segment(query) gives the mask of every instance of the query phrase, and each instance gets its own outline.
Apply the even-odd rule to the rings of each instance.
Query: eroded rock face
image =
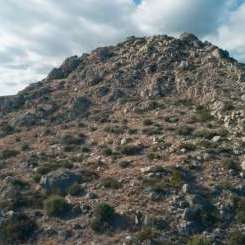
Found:
[[[62,65],[58,68],[54,68],[50,73],[48,76],[48,79],[52,80],[53,79],[62,79],[66,78],[69,74],[77,68],[80,63],[80,59],[76,56],[72,56],[72,57],[67,58]]]

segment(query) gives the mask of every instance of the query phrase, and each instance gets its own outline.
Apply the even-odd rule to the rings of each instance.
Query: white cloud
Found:
[[[216,35],[210,35],[208,38],[214,42],[228,50],[236,57],[240,60],[245,62],[245,25],[244,27],[245,19],[245,2],[244,4],[239,7],[239,8],[235,10],[230,12],[228,16],[227,21],[217,29],[217,31]]]
[[[144,0],[137,10],[135,18],[143,32],[155,34],[153,33],[166,32],[175,34],[178,33],[183,32],[183,30],[201,35],[211,32],[216,29],[216,28],[223,19],[223,15],[227,8],[230,1],[218,0],[181,0]]]
[[[0,0],[0,95],[15,93],[29,83],[44,77],[53,66],[61,63],[65,57],[90,51],[98,46],[110,45],[122,40],[131,35],[169,34],[174,35],[186,31],[193,32],[203,38],[208,37],[215,42],[231,51],[241,59],[245,60],[245,29],[242,24],[245,20],[245,7],[240,4],[242,0],[144,0],[137,6],[134,0],[58,0]]]

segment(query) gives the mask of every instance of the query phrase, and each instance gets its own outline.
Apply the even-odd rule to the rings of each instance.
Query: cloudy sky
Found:
[[[60,64],[65,57],[90,51],[98,46],[113,44],[124,39],[132,34],[137,36],[159,34],[167,34],[176,36],[185,31],[194,33],[202,39],[209,40],[227,50],[241,62],[245,62],[245,0],[119,0],[0,0],[0,95],[14,94],[30,83],[44,78],[52,67]]]

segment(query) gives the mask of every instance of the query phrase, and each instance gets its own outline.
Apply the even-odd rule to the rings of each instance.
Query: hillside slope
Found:
[[[244,180],[245,162],[245,123],[244,119],[245,89],[245,66],[230,57],[227,51],[222,50],[208,42],[202,42],[192,34],[184,33],[178,39],[167,36],[157,36],[140,38],[130,37],[126,41],[115,46],[99,48],[88,54],[70,57],[58,68],[53,69],[45,80],[31,85],[14,96],[0,97],[0,244],[6,244],[118,244],[244,244],[245,234],[245,184]]]

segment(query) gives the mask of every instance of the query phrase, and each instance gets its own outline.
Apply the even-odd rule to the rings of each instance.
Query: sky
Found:
[[[43,79],[53,67],[61,64],[65,58],[76,54],[80,55],[85,52],[89,52],[99,46],[111,45],[123,40],[132,35],[138,36],[166,34],[178,37],[182,32],[192,32],[203,40],[208,40],[228,51],[238,60],[245,63],[245,0],[68,0],[0,0],[0,96],[14,94],[33,82]]]

